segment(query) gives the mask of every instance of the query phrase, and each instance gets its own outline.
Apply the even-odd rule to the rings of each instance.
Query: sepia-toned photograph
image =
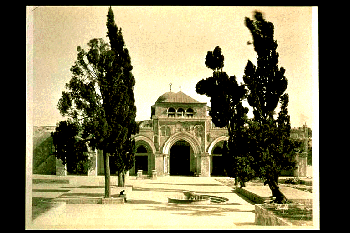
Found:
[[[320,229],[319,168],[319,133],[318,6],[311,6],[129,6],[26,6],[26,130],[25,229],[212,229]]]

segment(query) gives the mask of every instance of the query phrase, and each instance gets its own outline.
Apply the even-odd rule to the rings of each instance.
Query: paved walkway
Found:
[[[66,204],[65,211],[53,213],[45,214],[34,220],[33,228],[94,229],[99,228],[126,229],[230,229],[240,227],[254,227],[255,216],[254,211],[255,207],[244,200],[236,194],[232,192],[231,188],[223,185],[214,178],[196,177],[181,177],[172,176],[168,177],[160,177],[156,180],[145,179],[136,181],[135,177],[130,177],[125,184],[133,186],[133,190],[127,193],[127,203],[120,205],[84,204]],[[182,192],[186,190],[194,191],[200,194],[229,198],[229,201],[219,204],[197,205],[180,205],[167,203],[167,197],[176,197],[183,196]],[[87,192],[103,194],[103,187],[95,186],[79,186],[81,193]],[[57,189],[57,197],[68,192],[66,191],[60,192],[64,189],[72,193],[77,187],[70,184],[61,184]],[[33,192],[33,196],[40,195],[40,192]],[[33,189],[41,190],[37,184]]]

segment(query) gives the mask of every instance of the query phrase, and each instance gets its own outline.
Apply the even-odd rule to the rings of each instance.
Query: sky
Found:
[[[253,46],[246,43],[253,38],[244,23],[244,17],[253,18],[253,13],[256,9],[262,12],[266,20],[274,24],[275,32],[274,37],[278,44],[279,61],[278,65],[286,69],[285,75],[288,80],[288,87],[286,91],[289,95],[290,100],[288,108],[292,127],[299,127],[305,123],[312,128],[316,121],[315,112],[318,107],[318,57],[315,56],[318,46],[315,42],[318,36],[313,29],[312,7],[244,7],[221,6],[112,6],[117,26],[122,28],[124,40],[129,52],[136,82],[134,89],[135,103],[137,110],[136,121],[150,119],[152,106],[160,95],[169,91],[169,83],[172,83],[172,92],[181,91],[201,102],[206,102],[210,107],[210,98],[196,93],[195,88],[197,82],[212,75],[212,71],[205,66],[205,58],[207,51],[211,51],[219,45],[225,58],[223,70],[230,76],[235,75],[240,83],[248,60],[256,64],[256,53]],[[102,38],[108,43],[106,24],[107,20],[108,6],[86,7],[45,7],[39,6],[32,11],[33,15],[33,126],[55,126],[59,121],[64,119],[57,108],[58,101],[71,77],[70,69],[76,59],[78,46],[86,48],[90,39]],[[318,22],[314,22],[317,28]]]

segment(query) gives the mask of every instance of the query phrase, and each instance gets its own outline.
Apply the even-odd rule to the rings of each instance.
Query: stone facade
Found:
[[[149,175],[155,170],[158,176],[166,176],[172,174],[171,163],[182,162],[174,160],[175,156],[181,161],[181,155],[178,156],[173,153],[181,153],[181,149],[176,152],[172,152],[172,147],[177,145],[181,142],[187,143],[187,150],[184,146],[184,155],[189,151],[189,158],[183,157],[184,166],[188,170],[188,174],[207,177],[211,175],[211,170],[213,161],[212,157],[222,155],[213,155],[214,148],[221,145],[220,142],[228,139],[228,134],[227,129],[216,128],[212,123],[210,117],[207,112],[207,104],[199,102],[193,99],[180,91],[179,93],[168,92],[159,97],[153,106],[151,106],[151,120],[141,121],[139,134],[135,135],[136,149],[135,167],[130,170],[130,174],[133,175],[138,171],[137,164],[139,159],[144,156],[148,157],[148,162],[147,169],[140,169]],[[137,150],[141,147],[147,150]]]
[[[152,176],[152,171],[158,176],[181,175],[190,175],[208,177],[212,175],[223,175],[223,162],[221,152],[223,141],[228,141],[228,132],[226,128],[218,128],[212,123],[211,118],[208,114],[209,108],[206,103],[199,102],[181,91],[176,93],[172,92],[167,92],[160,96],[151,108],[151,115],[150,120],[141,121],[139,133],[134,136],[136,147],[135,162],[134,166],[129,172],[130,175],[136,175],[138,170],[142,170],[144,175]],[[54,131],[55,126],[45,126],[41,127],[34,127],[34,174],[54,174],[63,176],[67,175],[67,170],[60,160],[55,161],[52,145],[52,139],[50,133]],[[93,164],[92,169],[88,172],[88,176],[104,175],[103,155],[102,151],[89,151]],[[294,171],[294,176],[306,176],[306,151],[297,155],[299,163],[298,169]],[[303,139],[308,138],[305,134],[305,127],[292,130],[291,136]],[[292,170],[290,175],[293,175]]]
[[[37,174],[54,175],[56,174],[56,159],[53,153],[54,152],[53,141],[51,136],[51,132],[55,131],[55,126],[34,126],[33,135],[33,174]]]

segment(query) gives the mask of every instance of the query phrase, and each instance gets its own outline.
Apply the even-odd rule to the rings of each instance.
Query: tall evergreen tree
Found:
[[[224,144],[223,153],[225,157],[226,170],[229,176],[239,177],[242,186],[247,181],[257,176],[261,178],[268,184],[277,203],[282,203],[288,201],[278,187],[278,176],[282,169],[291,169],[295,167],[294,154],[294,149],[299,147],[297,142],[290,139],[290,119],[287,108],[289,98],[288,94],[284,93],[287,87],[287,81],[284,68],[278,66],[277,41],[273,40],[274,27],[272,23],[265,20],[260,12],[255,12],[255,20],[245,19],[245,23],[252,34],[254,47],[257,54],[257,66],[248,61],[243,78],[244,84],[238,85],[234,76],[230,77],[222,71],[224,58],[219,47],[215,48],[213,52],[209,51],[206,57],[206,66],[213,70],[213,76],[199,81],[196,86],[197,93],[206,95],[211,98],[211,108],[210,115],[216,126],[228,128],[229,136],[229,142]],[[254,119],[246,118],[247,109],[242,106],[242,101],[246,97],[249,104],[253,109]],[[277,119],[274,119],[275,110],[279,102],[281,107]]]
[[[136,134],[138,131],[138,126],[135,121],[136,113],[136,109],[133,89],[135,84],[135,79],[132,73],[133,66],[131,64],[131,59],[127,48],[126,48],[122,33],[122,29],[118,28],[114,20],[114,15],[111,7],[109,7],[107,18],[107,30],[108,28],[107,36],[109,37],[113,59],[110,75],[115,78],[117,82],[116,88],[112,90],[106,89],[106,96],[108,93],[110,99],[107,104],[114,104],[113,112],[111,110],[111,119],[116,120],[110,124],[114,124],[124,133],[119,136],[120,142],[111,161],[113,165],[111,166],[118,174],[118,186],[124,186],[125,172],[132,168],[134,163],[135,143],[131,136]]]
[[[290,119],[287,109],[289,99],[288,94],[284,93],[288,84],[287,79],[284,75],[285,71],[283,67],[279,68],[278,63],[277,42],[274,38],[274,27],[273,23],[266,21],[261,12],[254,12],[254,21],[246,17],[245,24],[252,34],[254,48],[257,53],[257,67],[249,60],[246,66],[243,79],[248,90],[248,94],[247,99],[249,104],[253,109],[254,119],[249,122],[249,150],[250,155],[253,159],[250,165],[259,177],[263,178],[270,188],[277,203],[282,203],[288,201],[279,189],[278,184],[278,175],[282,169],[291,168],[295,166],[293,159],[295,144],[290,138]],[[278,118],[274,119],[275,110],[279,102],[281,103],[281,110],[279,111]]]
[[[238,84],[235,76],[229,76],[224,72],[222,71],[224,64],[224,57],[221,52],[221,48],[217,45],[213,51],[208,51],[206,56],[205,65],[209,68],[213,70],[213,76],[199,81],[196,86],[196,92],[200,94],[204,94],[210,98],[211,104],[211,109],[209,113],[215,126],[220,127],[227,127],[229,135],[229,142],[224,144],[223,156],[225,161],[225,169],[228,176],[236,177],[235,182],[237,182],[237,177],[238,173],[236,160],[240,157],[242,157],[243,150],[242,146],[244,141],[241,135],[246,120],[247,108],[243,107],[242,102],[245,96],[246,91],[243,85]],[[244,177],[241,178],[242,182]]]
[[[68,120],[66,121],[60,121],[57,126],[54,132],[50,133],[53,139],[53,143],[55,147],[54,153],[56,157],[62,161],[63,165],[66,165],[68,172],[75,174],[86,174],[91,167],[92,166],[92,162],[88,154],[88,149],[85,141],[81,139],[78,125]]]
[[[87,142],[94,149],[103,150],[105,173],[105,197],[110,197],[110,156],[112,168],[118,173],[118,185],[124,186],[124,173],[133,166],[134,156],[134,140],[130,137],[138,132],[138,128],[135,121],[136,111],[134,101],[133,88],[135,84],[135,80],[131,72],[132,68],[128,51],[125,47],[121,31],[115,26],[113,13],[111,8],[109,8],[107,19],[108,36],[110,39],[110,45],[106,43],[101,39],[92,39],[88,44],[89,48],[87,52],[78,45],[78,51],[77,60],[71,69],[73,76],[69,83],[65,84],[69,92],[63,92],[58,104],[58,108],[63,116],[68,116],[72,122],[80,128],[81,132],[81,138]]]

